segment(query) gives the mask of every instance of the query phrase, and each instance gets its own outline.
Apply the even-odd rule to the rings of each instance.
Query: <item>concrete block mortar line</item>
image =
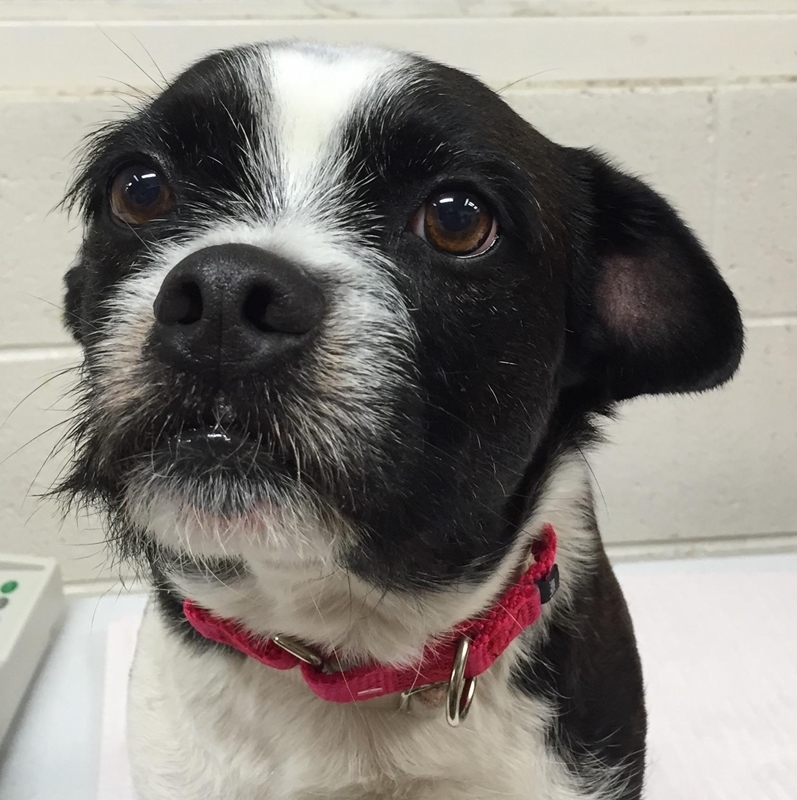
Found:
[[[82,360],[82,352],[79,347],[67,342],[62,344],[24,344],[0,345],[0,363],[14,363],[34,361],[59,360],[67,358],[73,358],[77,361]]]
[[[741,76],[719,79],[713,76],[699,76],[687,78],[640,78],[592,80],[536,80],[522,77],[508,84],[497,83],[491,87],[500,93],[525,93],[625,89],[629,91],[659,89],[703,89],[710,88],[714,90],[771,86],[781,84],[797,84],[797,75],[784,74],[767,76]],[[124,94],[124,90],[111,88],[102,83],[77,87],[63,88],[56,85],[46,88],[10,88],[0,83],[0,102],[32,102],[44,100],[59,102],[76,102],[102,99],[113,100]],[[143,83],[134,87],[146,97],[154,97],[160,90],[153,84]],[[109,77],[101,80],[115,80]]]
[[[744,324],[749,329],[766,328],[791,327],[797,325],[797,312],[786,315],[774,314],[770,316],[762,315],[744,317]]]

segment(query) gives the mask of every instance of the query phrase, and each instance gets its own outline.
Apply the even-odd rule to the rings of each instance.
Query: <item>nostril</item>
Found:
[[[244,302],[243,311],[244,318],[260,331],[266,333],[275,332],[277,329],[269,323],[267,318],[270,304],[272,300],[271,292],[263,286],[256,286],[251,289]]]
[[[199,286],[196,282],[188,280],[173,286],[171,290],[160,296],[155,306],[155,315],[159,322],[166,325],[189,325],[199,321],[202,317],[203,309],[202,293]]]
[[[203,303],[201,290],[197,284],[193,282],[188,282],[183,285],[182,298],[179,304],[179,314],[176,321],[180,324],[191,324],[200,320],[203,312]]]

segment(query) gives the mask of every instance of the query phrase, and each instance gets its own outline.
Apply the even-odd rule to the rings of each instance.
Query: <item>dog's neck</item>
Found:
[[[449,722],[458,726],[463,713],[467,714],[476,678],[489,669],[523,631],[540,620],[544,607],[555,595],[558,584],[558,567],[556,563],[556,534],[552,525],[546,523],[539,538],[533,542],[528,568],[509,585],[492,606],[477,617],[463,622],[440,638],[427,643],[422,658],[415,664],[394,666],[375,661],[347,668],[339,663],[334,653],[319,653],[304,644],[278,634],[265,638],[253,635],[235,620],[217,617],[188,598],[183,603],[184,616],[203,638],[232,648],[267,667],[282,670],[299,668],[305,683],[318,696],[331,702],[347,703],[399,693],[407,696],[435,686],[448,685],[452,697],[447,706]]]
[[[410,663],[419,659],[427,642],[488,608],[519,572],[532,544],[546,523],[552,524],[558,534],[558,561],[561,578],[560,590],[550,605],[552,610],[567,605],[597,546],[591,518],[591,494],[586,463],[575,455],[554,467],[538,500],[533,514],[517,537],[514,546],[488,580],[476,586],[450,588],[417,594],[380,591],[340,568],[321,559],[290,565],[278,565],[268,559],[247,558],[245,575],[229,582],[203,577],[180,575],[169,576],[179,592],[219,617],[239,620],[250,632],[267,637],[279,632],[326,652],[334,652],[343,665],[376,661],[386,664]]]

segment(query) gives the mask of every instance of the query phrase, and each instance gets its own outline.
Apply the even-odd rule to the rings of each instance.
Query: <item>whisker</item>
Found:
[[[129,54],[117,43],[110,36],[99,24],[97,28],[114,47],[139,70],[156,86],[162,89],[163,87]]]
[[[52,382],[69,373],[78,369],[80,365],[76,364],[58,370],[51,374],[37,386],[26,394],[22,399],[20,399],[8,413],[0,425],[0,431],[5,426],[11,417],[20,407],[24,403],[43,388]]]
[[[133,33],[133,38],[137,41],[139,45],[144,51],[147,55],[155,68],[158,72],[163,82],[159,87],[159,88],[163,89],[168,83],[166,76],[164,74],[148,49],[138,37]]]

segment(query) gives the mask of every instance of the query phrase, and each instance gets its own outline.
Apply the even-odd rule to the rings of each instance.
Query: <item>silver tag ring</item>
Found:
[[[465,720],[470,710],[475,692],[477,677],[466,678],[465,673],[471,642],[467,637],[463,637],[458,646],[454,661],[446,695],[446,720],[451,727],[458,727]]]

